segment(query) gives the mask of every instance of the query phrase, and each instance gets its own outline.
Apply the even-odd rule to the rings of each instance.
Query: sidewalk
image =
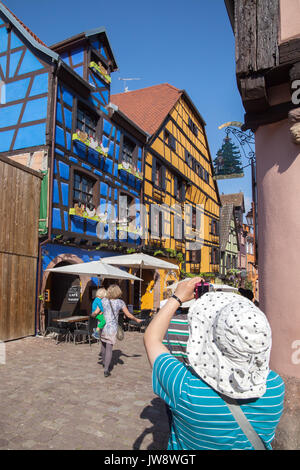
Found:
[[[50,450],[134,450],[161,450],[166,449],[168,437],[168,423],[163,402],[152,392],[151,371],[143,345],[143,334],[136,332],[125,332],[125,340],[116,343],[113,353],[113,369],[110,377],[104,378],[102,365],[98,364],[98,343],[73,345],[72,343],[59,343],[57,346],[52,338],[31,337],[6,343],[6,364],[0,366],[0,450]]]

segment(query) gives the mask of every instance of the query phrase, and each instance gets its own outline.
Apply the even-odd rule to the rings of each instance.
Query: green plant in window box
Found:
[[[165,256],[165,254],[162,250],[158,250],[154,252],[153,256]]]
[[[129,248],[126,250],[127,254],[137,253],[136,252],[138,251],[134,248]]]

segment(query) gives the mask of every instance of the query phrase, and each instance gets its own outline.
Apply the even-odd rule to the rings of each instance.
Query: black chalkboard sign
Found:
[[[77,303],[80,299],[80,290],[81,292],[80,286],[73,286],[68,290],[67,301],[70,303]]]

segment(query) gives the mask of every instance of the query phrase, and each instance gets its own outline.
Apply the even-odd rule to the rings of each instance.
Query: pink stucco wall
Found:
[[[292,143],[289,132],[289,125],[287,120],[273,124],[262,126],[256,131],[257,182],[258,186],[258,242],[259,250],[258,254],[260,287],[260,307],[266,314],[271,324],[273,335],[273,344],[271,358],[271,367],[279,373],[289,375],[296,378],[300,378],[300,147]]]
[[[280,42],[285,42],[292,38],[300,37],[300,0],[280,0]]]

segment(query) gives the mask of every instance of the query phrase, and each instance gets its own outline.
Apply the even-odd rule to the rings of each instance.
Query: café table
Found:
[[[65,323],[68,329],[68,337],[69,341],[72,335],[72,330],[71,325],[74,325],[74,323],[76,328],[76,323],[88,321],[89,317],[90,316],[76,315],[78,316],[73,316],[62,318],[55,318],[51,321],[59,323]]]
[[[83,316],[77,315],[79,316],[73,316],[62,318],[53,319],[53,321],[57,322],[68,323],[74,323],[78,322],[87,321],[89,318],[89,316]]]

